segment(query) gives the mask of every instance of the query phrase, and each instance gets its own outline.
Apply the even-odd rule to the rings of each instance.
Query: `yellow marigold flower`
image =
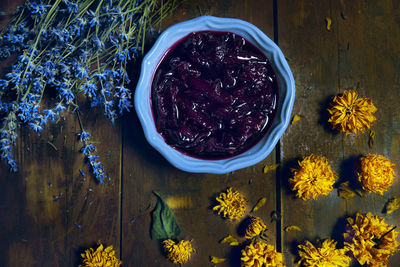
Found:
[[[252,243],[247,246],[241,251],[242,255],[241,259],[241,263],[243,267],[263,267],[261,266],[270,267],[282,267],[286,266],[284,263],[283,254],[276,251],[273,245],[266,244],[262,242],[255,242],[257,243]]]
[[[360,170],[357,174],[358,179],[362,186],[364,190],[371,192],[377,193],[381,195],[388,190],[393,183],[395,176],[395,164],[391,163],[391,161],[382,155],[368,154],[368,155],[360,159]]]
[[[307,200],[311,198],[316,199],[320,195],[328,195],[331,190],[333,190],[333,185],[337,179],[337,175],[331,168],[327,159],[322,156],[317,156],[312,154],[306,157],[301,161],[299,163],[299,167],[295,169],[292,169],[293,174],[293,178],[289,179],[292,190],[297,191],[296,196],[303,199],[303,200]]]
[[[184,241],[182,240],[176,244],[173,240],[169,239],[164,241],[163,242],[164,250],[168,259],[172,261],[174,263],[183,264],[187,263],[190,259],[191,258],[191,254],[195,252],[195,250],[192,246],[191,241]]]
[[[107,248],[103,249],[103,245],[101,243],[95,252],[93,248],[86,250],[84,254],[83,252],[81,255],[83,259],[83,264],[78,266],[83,267],[117,267],[119,266],[123,263],[115,257],[115,251],[113,250],[113,246],[108,246]]]
[[[399,232],[395,231],[393,226],[386,224],[383,217],[373,215],[369,212],[363,215],[357,212],[355,219],[351,218],[347,219],[348,223],[346,226],[346,232],[344,233],[345,247],[361,265],[367,264],[369,266],[388,266],[388,258],[395,253],[399,251],[399,242],[396,241]]]
[[[357,134],[358,131],[362,133],[368,128],[369,129],[371,128],[372,124],[377,118],[373,115],[377,110],[370,98],[358,98],[358,93],[354,90],[345,90],[343,94],[340,94],[334,97],[332,103],[331,101],[331,106],[328,110],[331,116],[328,121],[332,124],[334,129],[338,130],[338,131],[347,135],[351,133]]]
[[[218,214],[223,213],[223,216],[229,218],[229,220],[233,221],[234,220],[238,220],[244,216],[245,214],[247,199],[235,189],[231,187],[227,189],[226,193],[220,193],[220,195],[215,199],[220,203],[212,209],[214,210],[218,210]]]
[[[266,229],[267,228],[261,218],[253,216],[251,216],[249,220],[249,223],[245,231],[245,238],[250,239],[254,237],[258,236],[263,233]]]
[[[345,267],[350,265],[351,259],[350,257],[346,255],[346,249],[337,249],[336,246],[337,242],[331,239],[327,239],[323,242],[321,247],[317,248],[311,243],[307,241],[302,245],[298,245],[299,253],[301,258],[300,262],[303,266],[312,267]]]

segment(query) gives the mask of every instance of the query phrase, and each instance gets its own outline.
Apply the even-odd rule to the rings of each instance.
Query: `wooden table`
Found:
[[[114,246],[125,266],[173,266],[163,257],[159,241],[150,240],[151,211],[157,201],[151,190],[159,192],[170,203],[183,230],[180,238],[193,240],[197,252],[187,266],[211,266],[208,256],[228,257],[230,261],[219,266],[239,266],[239,249],[220,244],[218,240],[229,234],[236,236],[238,223],[225,222],[210,209],[216,195],[229,186],[235,187],[249,199],[249,209],[260,197],[267,196],[267,204],[254,214],[267,221],[269,242],[284,252],[288,267],[295,265],[295,245],[302,240],[332,237],[340,240],[345,218],[358,212],[370,212],[385,217],[388,223],[396,224],[400,223],[400,211],[385,216],[382,212],[385,203],[393,196],[400,196],[400,184],[398,178],[391,189],[382,196],[372,194],[347,200],[339,197],[336,189],[327,196],[308,201],[296,199],[288,187],[289,171],[299,159],[312,153],[326,156],[342,179],[351,178],[353,161],[361,154],[374,153],[383,154],[397,164],[397,174],[400,167],[400,48],[400,2],[387,0],[379,1],[289,0],[205,1],[195,0],[186,2],[174,12],[173,16],[163,22],[162,28],[203,14],[239,18],[253,23],[278,44],[287,58],[296,82],[296,98],[293,114],[299,114],[302,119],[288,128],[275,149],[268,157],[257,165],[224,175],[192,174],[176,170],[146,142],[134,111],[112,126],[100,111],[94,116],[84,112],[85,126],[98,142],[97,147],[112,181],[100,186],[91,175],[79,151],[80,145],[76,137],[79,130],[78,121],[72,114],[38,136],[30,131],[21,130],[16,150],[20,171],[11,175],[3,162],[0,166],[0,266],[77,266],[80,262],[80,253],[98,242]],[[347,136],[333,132],[327,122],[325,109],[331,97],[348,88],[357,89],[361,96],[370,97],[378,108],[377,121],[372,128],[376,132],[375,145],[371,150],[368,146],[368,133]],[[0,11],[12,11],[22,1],[1,0]],[[279,170],[263,174],[263,165],[279,163]],[[297,225],[303,228],[301,232],[284,232],[284,226]],[[280,211],[283,219],[271,222],[270,214],[274,211]],[[400,253],[391,258],[392,266],[400,266]],[[332,28],[328,32],[325,22],[326,17],[332,18]],[[80,168],[87,174],[83,182]],[[48,141],[54,144],[57,150],[49,145]]]

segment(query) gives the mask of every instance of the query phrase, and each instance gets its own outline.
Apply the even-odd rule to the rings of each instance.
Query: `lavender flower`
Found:
[[[100,183],[100,184],[104,184],[104,179],[107,178],[104,168],[100,161],[98,161],[99,156],[97,155],[93,155],[94,150],[95,152],[95,147],[93,143],[90,140],[91,135],[87,132],[83,131],[79,134],[79,138],[83,146],[81,149],[81,151],[85,156],[88,161],[93,173]]]
[[[47,126],[47,122],[55,122],[63,113],[71,110],[79,114],[79,95],[86,97],[95,112],[101,108],[112,123],[121,115],[132,108],[131,97],[132,93],[128,86],[130,82],[126,69],[127,61],[135,59],[144,46],[143,42],[147,29],[151,29],[178,4],[178,1],[170,0],[164,1],[162,10],[158,5],[159,0],[134,0],[126,3],[118,0],[91,1],[87,0],[56,0],[51,5],[41,0],[29,0],[17,9],[10,23],[0,34],[0,59],[14,55],[17,59],[5,76],[0,78],[0,118],[2,122],[0,130],[0,157],[9,164],[11,170],[16,171],[17,167],[12,150],[18,136],[16,131],[18,127],[28,127],[38,134]],[[102,183],[107,176],[98,156],[94,155],[95,147],[81,125],[83,131],[80,137],[83,146],[81,151],[87,160],[95,177]],[[48,95],[56,95],[44,103],[42,99]]]

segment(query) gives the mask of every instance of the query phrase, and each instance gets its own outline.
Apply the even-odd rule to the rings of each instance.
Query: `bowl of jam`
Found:
[[[276,44],[256,27],[250,23],[237,19],[204,16],[174,25],[162,33],[152,48],[143,59],[140,78],[135,93],[135,108],[143,128],[146,140],[174,166],[187,172],[214,173],[222,174],[253,165],[264,159],[273,149],[289,123],[295,96],[295,88],[293,76],[283,54]]]

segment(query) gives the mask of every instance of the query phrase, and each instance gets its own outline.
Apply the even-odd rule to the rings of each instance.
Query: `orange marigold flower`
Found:
[[[115,257],[115,251],[113,250],[113,246],[108,246],[108,247],[104,249],[102,244],[101,243],[95,252],[93,248],[86,250],[84,254],[83,252],[81,255],[83,259],[83,264],[78,266],[83,267],[100,267],[104,266],[111,267],[117,267],[119,266],[123,263]]]
[[[303,199],[303,200],[307,200],[311,198],[316,199],[320,195],[328,195],[331,190],[333,190],[333,185],[337,178],[337,174],[332,170],[327,158],[321,156],[317,156],[312,154],[306,157],[301,161],[299,163],[299,167],[295,169],[292,169],[293,174],[293,178],[289,179],[292,190],[297,191],[296,196]]]
[[[263,267],[261,266],[270,267],[282,267],[286,266],[284,263],[283,254],[276,251],[275,247],[260,241],[259,242],[252,243],[247,246],[241,251],[242,255],[241,259],[241,263],[243,267]]]
[[[328,110],[331,116],[328,121],[332,124],[334,129],[338,130],[338,131],[347,135],[351,133],[357,134],[359,130],[362,134],[367,128],[370,129],[373,123],[377,118],[373,115],[377,110],[370,98],[358,98],[358,93],[354,90],[345,90],[343,94],[340,94],[334,97],[332,103],[331,101],[331,106]]]
[[[218,214],[223,213],[223,216],[229,218],[229,220],[233,221],[234,220],[238,220],[244,216],[245,214],[247,201],[245,197],[235,189],[231,187],[227,189],[226,193],[220,193],[220,195],[215,199],[220,203],[212,209],[214,210],[218,210]]]
[[[249,220],[249,223],[245,231],[245,238],[250,239],[257,236],[261,235],[266,229],[267,228],[261,218],[255,216],[251,216]]]
[[[363,189],[369,192],[377,193],[381,195],[388,190],[393,183],[395,176],[395,164],[385,157],[381,155],[369,154],[367,156],[361,157],[360,162],[360,169],[357,173],[358,180],[362,185]]]
[[[388,266],[388,258],[395,253],[399,251],[400,244],[396,239],[399,233],[400,232],[395,231],[393,226],[386,224],[383,217],[373,215],[369,212],[365,214],[356,213],[355,219],[351,218],[347,219],[348,223],[346,226],[346,232],[344,233],[345,247],[361,265],[367,264],[367,266]]]
[[[307,241],[303,244],[298,246],[299,252],[301,259],[299,262],[304,266],[311,267],[346,267],[350,265],[351,259],[346,253],[345,249],[337,249],[336,246],[337,242],[331,239],[327,239],[323,242],[321,247],[317,248],[311,243]]]
[[[185,241],[181,240],[180,242],[176,243],[173,240],[169,239],[168,240],[164,240],[163,243],[164,250],[168,259],[177,264],[183,264],[187,263],[190,259],[192,253],[196,251],[195,250],[192,246],[191,241]]]

